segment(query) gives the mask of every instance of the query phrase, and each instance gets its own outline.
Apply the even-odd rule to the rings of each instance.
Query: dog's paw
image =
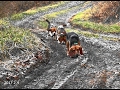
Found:
[[[57,42],[60,44],[60,43],[59,39]]]
[[[69,56],[68,52],[67,55],[68,56]]]

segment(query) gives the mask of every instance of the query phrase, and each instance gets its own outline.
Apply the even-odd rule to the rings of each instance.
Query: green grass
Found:
[[[55,12],[48,14],[44,15],[44,17],[48,18],[50,20],[57,17],[59,15],[61,15],[68,12],[70,10],[66,9],[68,10],[63,10],[56,12]]]
[[[96,9],[92,9],[94,11],[91,11],[91,9],[91,8],[87,9],[85,11],[81,12],[80,12],[73,17],[71,21],[72,24],[76,26],[80,26],[84,28],[91,29],[97,32],[98,33],[120,33],[120,26],[117,24],[112,24],[110,25],[108,24],[96,23],[89,21],[89,19],[91,16],[91,12],[92,12],[96,11],[94,10]]]
[[[0,25],[5,25],[5,26],[9,25],[9,23],[6,19],[5,21],[5,18],[1,19],[0,20]]]
[[[73,19],[76,20],[88,20],[91,16],[91,8],[87,9],[82,12],[79,12],[79,13],[75,15]]]
[[[116,24],[108,25],[106,24],[96,23],[88,21],[82,21],[78,20],[80,21],[76,20],[73,20],[73,24],[78,26],[82,26],[82,27],[91,29],[99,33],[99,32],[102,33],[120,33],[120,26],[119,26]]]
[[[38,12],[37,8],[36,10],[29,10],[31,9],[28,10],[22,13],[25,15],[32,15]]]
[[[33,48],[34,44],[36,47],[38,45],[38,41],[35,41],[39,39],[37,38],[35,38],[37,37],[28,30],[26,30],[19,28],[12,27],[10,28],[5,29],[7,30],[1,31],[0,32],[0,38],[1,36],[0,41],[0,51],[4,51],[8,49],[7,44],[6,43],[10,41],[11,43],[12,41],[14,45],[17,44],[15,45],[19,44],[24,45],[24,48]]]
[[[11,16],[11,20],[20,20],[26,16],[22,13],[18,13],[16,14],[15,14]]]
[[[45,21],[39,21],[38,24],[39,28],[43,29],[47,29],[48,25],[49,24]]]

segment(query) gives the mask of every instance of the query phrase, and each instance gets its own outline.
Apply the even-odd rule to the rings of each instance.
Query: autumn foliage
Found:
[[[92,18],[91,19],[96,22],[100,22],[109,23],[115,21],[117,22],[118,18],[119,20],[120,12],[119,14],[120,10],[120,2],[118,1],[103,1],[95,3],[92,9],[95,9],[97,11],[92,13]]]

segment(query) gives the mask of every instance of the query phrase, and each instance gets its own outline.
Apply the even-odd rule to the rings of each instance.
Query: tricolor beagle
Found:
[[[82,45],[81,47],[79,37],[75,32],[70,32],[68,33],[67,34],[67,40],[66,44],[67,50],[67,56],[74,57],[78,57],[79,55],[83,55]]]
[[[57,39],[58,43],[62,44],[62,43],[66,44],[66,32],[63,25],[59,25],[61,26],[58,26],[57,31]]]
[[[44,18],[45,20],[48,24],[47,31],[48,31],[48,35],[50,35],[50,36],[55,38],[56,40],[56,34],[57,26],[56,26],[49,21],[48,19]]]

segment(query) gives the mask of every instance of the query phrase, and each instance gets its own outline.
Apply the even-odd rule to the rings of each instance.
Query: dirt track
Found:
[[[95,88],[93,89],[112,88],[110,89],[120,88],[120,42],[108,41],[101,38],[96,39],[94,38],[88,38],[84,36],[80,35],[79,37],[81,41],[81,45],[83,46],[83,50],[85,54],[84,56],[80,56],[76,59],[70,58],[66,56],[66,50],[65,45],[58,44],[57,42],[50,37],[46,38],[47,37],[47,33],[40,30],[36,30],[34,26],[33,21],[36,20],[46,14],[49,13],[64,9],[71,8],[75,6],[80,5],[84,3],[83,1],[69,1],[69,4],[68,2],[64,5],[59,7],[52,10],[47,11],[43,13],[39,13],[33,16],[28,17],[21,21],[13,22],[12,22],[15,26],[19,26],[25,28],[29,28],[27,27],[34,29],[33,33],[35,33],[39,38],[43,38],[43,41],[44,39],[46,45],[50,47],[52,51],[49,63],[47,64],[42,64],[30,72],[23,78],[22,78],[17,86],[9,86],[4,88],[8,88],[27,89],[88,89]],[[56,18],[54,18],[53,22],[60,22],[64,21],[66,23],[69,18],[73,15],[80,11],[84,10],[86,8],[91,6],[92,5],[87,5],[89,6],[77,8],[73,10],[69,11],[70,12],[60,16]],[[120,38],[120,37],[116,35],[112,35],[114,36]],[[78,30],[82,30],[80,29],[78,28]],[[111,35],[107,35],[110,36],[112,36]]]

